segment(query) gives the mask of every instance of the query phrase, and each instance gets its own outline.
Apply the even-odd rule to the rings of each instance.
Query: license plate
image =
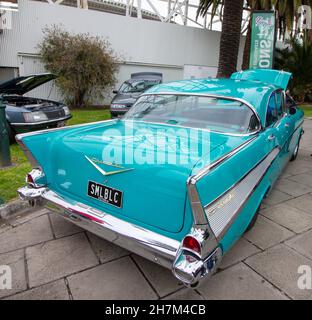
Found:
[[[89,181],[88,184],[88,196],[117,207],[121,208],[122,204],[122,200],[123,194],[122,192],[116,189],[91,181]]]

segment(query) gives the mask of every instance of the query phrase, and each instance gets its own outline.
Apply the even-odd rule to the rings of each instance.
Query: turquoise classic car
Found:
[[[73,223],[110,241],[172,270],[173,274],[187,286],[194,287],[216,271],[223,256],[243,234],[254,225],[262,201],[267,195],[288,161],[296,158],[303,129],[303,112],[295,106],[288,104],[285,92],[291,73],[273,70],[249,70],[242,72],[234,73],[230,79],[213,79],[187,80],[157,85],[145,92],[123,118],[18,135],[17,140],[35,168],[26,177],[27,185],[18,190],[20,197],[32,204],[45,205]]]

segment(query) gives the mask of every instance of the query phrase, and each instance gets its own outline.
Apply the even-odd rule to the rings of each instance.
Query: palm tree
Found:
[[[298,14],[297,10],[299,6],[304,5],[310,5],[311,7],[312,1],[310,0],[272,0],[272,4],[276,7],[276,9],[278,12],[278,26],[280,33],[280,37],[285,40],[285,35],[286,31],[289,31],[292,37],[297,33],[297,26],[295,26],[295,18],[297,18]]]
[[[242,11],[238,10],[237,9],[238,2],[243,10],[243,1],[215,0],[200,0],[197,16],[205,16],[208,12],[209,8],[211,8],[211,20],[216,13],[218,6],[224,5],[224,14],[222,26],[219,61],[218,72],[218,76],[229,76],[236,67],[239,46],[240,32],[241,20]],[[305,4],[312,5],[312,0],[247,0],[247,6],[251,11],[258,10],[270,10],[274,8],[278,11],[278,28],[280,36],[284,39],[286,31],[287,30],[292,32],[293,28],[298,6]],[[251,36],[251,20],[249,24],[245,43],[242,69],[248,69],[249,63]],[[231,11],[230,16],[225,17],[225,9],[231,7],[227,12]],[[233,22],[235,16],[235,30],[236,34],[233,29],[234,21]],[[228,33],[229,28],[232,32]],[[229,63],[229,59],[232,61]]]
[[[217,77],[229,77],[232,73],[236,71],[238,53],[239,49],[241,31],[241,27],[243,7],[244,0],[223,0],[224,9],[223,10],[223,16],[222,29],[219,50],[219,59]],[[214,15],[218,6],[222,2],[219,0],[200,0],[198,15],[206,15],[209,9],[212,5],[212,11]]]
[[[290,32],[291,37],[295,36],[298,31],[295,25],[295,19],[298,15],[297,11],[299,6],[306,4],[312,6],[312,0],[247,0],[247,6],[251,9],[251,13],[256,10],[270,10],[274,9],[278,12],[277,21],[277,27],[279,34],[280,39],[285,40],[286,31]],[[248,28],[244,50],[243,62],[242,67],[243,70],[249,68],[250,49],[251,43],[251,19],[250,19]]]
[[[293,79],[290,84],[290,89],[295,98],[300,102],[303,102],[306,95],[312,93],[312,43],[307,41],[305,37],[302,39],[293,38],[287,42],[289,46],[283,49],[276,49],[276,68],[291,72],[293,75]]]

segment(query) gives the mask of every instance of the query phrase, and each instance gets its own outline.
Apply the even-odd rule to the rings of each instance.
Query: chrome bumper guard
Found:
[[[37,188],[26,186],[18,189],[18,194],[22,200],[29,201],[31,205],[44,205],[49,209],[58,213],[64,218],[81,227],[111,242],[161,265],[171,270],[175,276],[186,285],[193,287],[197,285],[201,279],[205,278],[213,273],[221,260],[222,252],[218,246],[206,259],[202,259],[186,250],[182,249],[180,241],[172,239],[118,218],[109,214],[63,196],[61,196],[45,187]]]
[[[184,249],[181,249],[173,265],[173,272],[176,278],[182,281],[186,285],[192,287],[197,287],[198,283],[202,280],[212,275],[217,269],[221,261],[222,257],[222,251],[220,247],[218,247],[205,259],[199,259],[196,255],[189,251]]]

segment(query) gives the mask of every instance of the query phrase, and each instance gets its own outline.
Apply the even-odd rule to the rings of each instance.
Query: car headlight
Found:
[[[23,115],[26,123],[27,122],[39,122],[48,120],[48,118],[45,113],[44,113],[41,111],[35,111],[37,112],[33,112],[23,113]]]
[[[70,111],[68,107],[66,106],[63,107],[63,108],[65,115],[65,116],[70,115]]]
[[[123,109],[127,107],[126,105],[120,104],[111,104],[111,108],[114,109]]]

